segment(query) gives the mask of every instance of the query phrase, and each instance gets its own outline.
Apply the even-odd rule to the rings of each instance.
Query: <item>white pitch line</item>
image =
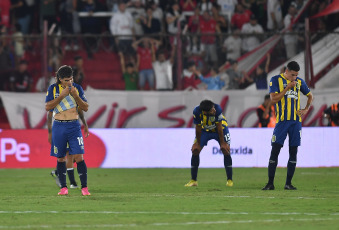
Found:
[[[78,224],[72,225],[49,225],[45,224],[41,225],[20,225],[12,226],[14,225],[8,226],[0,225],[0,229],[27,229],[50,228],[94,228],[110,228],[133,227],[157,226],[171,226],[175,225],[179,226],[196,225],[207,225],[230,224],[241,224],[256,223],[279,222],[284,222],[288,221],[289,222],[293,221],[308,222],[320,221],[339,220],[339,219],[335,218],[296,218],[290,218],[286,219],[275,219],[253,220],[242,220],[234,221],[230,220],[218,221],[193,222],[184,222],[180,223],[166,222],[160,223],[138,224],[109,224],[87,225],[82,225]]]
[[[288,212],[283,213],[279,212],[264,212],[260,213],[254,212],[256,213],[242,212],[169,212],[147,211],[0,211],[0,214],[118,214],[122,215],[131,214],[156,214],[179,215],[252,215],[272,215],[289,216],[302,215],[309,216],[332,215],[339,215],[339,213],[310,213]]]

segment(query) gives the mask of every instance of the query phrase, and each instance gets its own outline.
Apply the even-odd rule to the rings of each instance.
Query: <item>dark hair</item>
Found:
[[[287,64],[287,69],[298,72],[300,69],[300,68],[299,64],[295,61],[292,61]]]
[[[204,100],[200,102],[199,108],[203,111],[208,112],[213,108],[214,104],[212,101],[208,100]]]
[[[129,67],[133,68],[135,66],[130,62],[126,64],[126,68],[130,68]]]
[[[66,65],[61,66],[59,69],[58,69],[56,73],[57,77],[57,84],[60,84],[61,83],[60,79],[68,78],[69,77],[73,76],[73,71],[71,67]]]
[[[187,64],[187,69],[196,65],[194,61],[189,61]]]
[[[270,95],[268,94],[266,94],[264,98],[264,100],[270,99]]]
[[[82,58],[82,56],[78,55],[74,57],[74,61],[81,60]]]

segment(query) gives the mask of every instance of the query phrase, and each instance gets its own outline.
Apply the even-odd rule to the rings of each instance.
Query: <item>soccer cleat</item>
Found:
[[[292,185],[293,184],[287,185],[287,183],[284,187],[285,190],[297,190],[297,188]]]
[[[233,182],[231,179],[227,180],[226,185],[226,186],[231,187],[233,186]]]
[[[91,195],[89,192],[87,187],[81,189],[82,193],[83,196],[87,196]]]
[[[190,180],[186,185],[185,183],[185,187],[189,187],[198,186],[198,182],[195,180]]]
[[[66,187],[62,187],[64,188],[61,188],[59,193],[57,194],[60,195],[68,195],[68,188]]]
[[[273,184],[269,183],[267,183],[265,187],[262,188],[262,190],[274,190],[275,188]]]
[[[73,189],[79,188],[78,187],[77,183],[72,183],[71,185],[70,183],[70,188]]]
[[[57,173],[56,175],[56,170],[54,170],[51,172],[51,176],[54,177],[55,180],[58,187],[61,188],[61,184],[59,180]]]

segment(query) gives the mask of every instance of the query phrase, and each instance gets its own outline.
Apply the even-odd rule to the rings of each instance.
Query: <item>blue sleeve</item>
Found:
[[[207,84],[210,83],[210,79],[209,78],[205,78],[201,75],[200,74],[199,78],[201,81]]]
[[[83,88],[79,85],[75,85],[78,90],[79,94],[79,96],[83,101],[87,102],[87,99],[84,93],[84,92]]]
[[[275,76],[271,78],[269,85],[269,93],[274,93],[279,92],[279,88],[278,79],[277,81],[278,77]]]
[[[55,85],[56,84],[51,84],[53,85],[50,85],[47,91],[46,96],[45,102],[47,103],[48,102],[52,100],[54,100],[53,90]]]
[[[221,122],[223,119],[222,110],[220,106],[220,105],[215,104],[216,113],[215,116],[215,121],[217,122]]]
[[[198,107],[194,107],[196,108],[193,110],[193,123],[197,125],[197,124],[201,124],[201,122],[200,113],[201,113],[199,108]]]
[[[305,95],[308,95],[310,91],[310,90],[306,83],[303,79],[300,79],[301,81],[300,91]]]

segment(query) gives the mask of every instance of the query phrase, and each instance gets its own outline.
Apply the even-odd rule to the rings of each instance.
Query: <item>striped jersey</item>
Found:
[[[70,109],[72,108],[76,108],[77,104],[74,98],[69,93],[54,109],[50,110],[53,111],[53,115]],[[46,103],[53,100],[59,96],[63,89],[63,87],[59,84],[54,84],[50,85],[47,91],[45,103],[46,101]],[[78,94],[83,101],[87,102],[84,92],[81,86],[75,83],[71,84],[75,87]]]
[[[227,121],[223,114],[222,115],[222,110],[220,106],[216,104],[214,104],[214,106],[216,110],[216,114],[214,115],[208,115],[203,114],[203,112],[200,108],[199,106],[196,106],[193,111],[193,121],[195,125],[202,125],[202,129],[205,131],[210,132],[217,132],[216,125],[217,123],[222,122],[222,127],[223,129],[228,126]]]
[[[292,120],[301,122],[303,120],[297,115],[297,111],[300,110],[300,92],[307,96],[310,92],[310,90],[303,79],[297,77],[296,79],[297,83],[296,86],[287,91],[280,101],[275,104],[276,119],[276,123],[281,121]],[[271,77],[270,84],[269,93],[280,93],[286,88],[287,84],[291,82],[282,75],[282,74]]]

